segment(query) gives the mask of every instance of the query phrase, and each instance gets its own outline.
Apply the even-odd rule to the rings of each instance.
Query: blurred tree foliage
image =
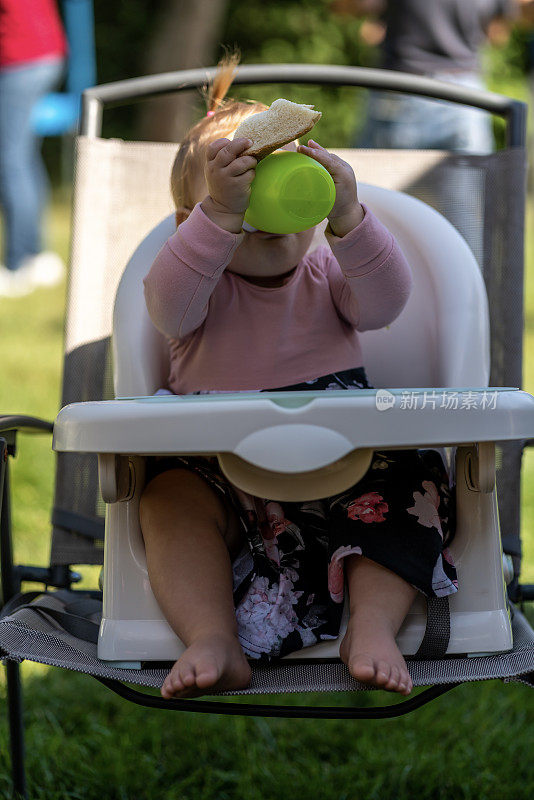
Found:
[[[307,2],[263,2],[259,0],[231,0],[223,41],[230,46],[236,45],[242,53],[242,63],[302,63],[365,66],[377,66],[378,52],[364,43],[359,36],[360,20],[351,17],[335,15],[331,12],[329,0],[311,0]],[[330,147],[349,146],[363,108],[363,92],[349,88],[306,86],[295,86],[285,84],[277,86],[256,86],[245,90],[238,86],[231,94],[238,97],[251,97],[269,104],[278,97],[282,96],[297,102],[312,103],[324,114],[314,135]]]
[[[243,63],[306,63],[375,66],[379,63],[377,50],[365,44],[359,36],[361,20],[331,13],[329,0],[228,0],[225,22],[220,33],[218,51],[213,53],[211,64],[217,63],[225,46],[240,48]],[[98,82],[103,83],[147,74],[147,48],[161,18],[169,9],[169,0],[130,0],[126,3],[110,3],[105,0],[94,0]],[[324,113],[316,133],[317,138],[329,146],[348,146],[359,128],[364,114],[364,92],[348,88],[285,85],[274,86],[236,87],[230,93],[235,97],[256,99],[269,103],[281,95],[299,102],[312,103]],[[533,35],[523,28],[514,28],[507,46],[487,48],[484,63],[489,89],[527,99],[527,85],[524,74],[533,70]],[[139,135],[138,114],[135,105],[111,110],[104,115],[104,135],[134,139]],[[197,117],[204,113],[200,93],[193,93],[193,100],[198,110]],[[47,152],[58,150],[60,145],[52,140],[47,145]],[[207,65],[199,63],[190,63],[191,68]],[[169,63],[168,70],[176,69],[176,64]]]
[[[225,24],[221,30],[219,51],[213,53],[212,64],[221,56],[224,46],[238,47],[242,55],[242,63],[316,63],[352,65],[376,65],[377,53],[360,41],[358,34],[361,21],[348,17],[340,17],[331,13],[328,0],[229,0]],[[101,0],[95,0],[95,31],[97,51],[98,79],[100,83],[146,74],[145,55],[148,42],[155,29],[159,15],[165,12],[167,0],[130,0],[125,4],[111,4]],[[233,89],[232,96],[249,97],[270,103],[280,95],[297,101],[314,103],[324,113],[321,134],[332,146],[345,144],[354,126],[354,111],[353,90],[284,86]],[[136,109],[124,108],[111,111],[107,116],[105,135],[128,138],[136,136]],[[191,67],[206,66],[200,63],[191,63]],[[199,115],[203,108],[199,97]]]

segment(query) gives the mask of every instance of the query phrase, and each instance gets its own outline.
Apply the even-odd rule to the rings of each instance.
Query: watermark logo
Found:
[[[409,391],[402,392],[399,408],[408,410],[429,408],[433,410],[437,409],[454,410],[496,410],[498,391],[489,391],[477,392],[470,390],[462,391],[446,390],[438,391],[432,390],[423,392]]]
[[[434,390],[412,391],[405,390],[399,393],[397,407],[401,410],[429,409],[462,410],[496,410],[498,391],[446,390],[438,391]],[[396,405],[397,396],[386,389],[379,389],[376,393],[376,408],[380,411],[388,410]]]
[[[388,410],[394,406],[396,398],[394,394],[387,390],[383,389],[379,389],[376,393],[375,401],[377,410],[382,411]]]

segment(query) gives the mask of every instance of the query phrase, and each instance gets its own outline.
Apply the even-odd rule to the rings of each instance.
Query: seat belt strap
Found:
[[[419,648],[413,658],[420,659],[438,659],[445,656],[450,640],[450,613],[448,597],[433,597],[427,598],[427,622],[425,632]]]
[[[79,639],[97,644],[100,624],[88,618],[93,614],[101,614],[102,605],[101,599],[89,596],[72,599],[67,590],[59,590],[49,595],[65,603],[64,610],[52,608],[47,603],[39,602],[39,598],[47,595],[42,591],[16,595],[2,610],[2,617],[8,616],[18,610],[27,609],[49,617],[55,620],[64,631]]]

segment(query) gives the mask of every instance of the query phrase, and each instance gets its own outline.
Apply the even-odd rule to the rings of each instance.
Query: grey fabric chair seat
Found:
[[[28,660],[76,671],[111,680],[124,681],[142,687],[160,688],[168,671],[168,664],[155,667],[152,663],[140,669],[126,669],[114,667],[98,659],[96,641],[91,642],[68,631],[50,614],[63,611],[66,598],[76,602],[82,592],[61,592],[41,595],[27,605],[0,619],[0,645],[3,655],[18,661]],[[513,650],[497,655],[473,657],[449,657],[433,660],[408,658],[408,665],[415,686],[442,685],[494,679],[515,680],[534,687],[534,634],[525,617],[518,609],[514,609],[512,624],[514,639]],[[355,692],[370,689],[352,678],[346,666],[338,660],[317,662],[283,662],[270,666],[252,665],[252,680],[248,689],[222,694],[251,695],[275,693],[322,692]],[[97,631],[100,615],[97,611],[90,618]]]

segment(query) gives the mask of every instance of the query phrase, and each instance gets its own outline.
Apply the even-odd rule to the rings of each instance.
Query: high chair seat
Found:
[[[167,382],[168,346],[163,336],[153,327],[145,307],[142,282],[157,252],[174,230],[174,219],[166,218],[142,242],[127,265],[116,296],[113,339],[116,400],[73,404],[62,409],[55,424],[54,449],[99,453],[101,491],[107,503],[103,613],[98,646],[99,658],[139,666],[141,661],[176,659],[184,648],[166,622],[151,592],[138,516],[139,499],[144,485],[144,456],[161,453],[218,455],[224,474],[246,491],[275,499],[323,497],[356,482],[365,471],[373,448],[447,446],[451,469],[456,470],[457,528],[451,550],[459,575],[460,591],[450,598],[451,630],[447,653],[477,653],[504,652],[513,646],[504,584],[495,485],[494,441],[527,437],[534,428],[534,397],[512,387],[487,388],[489,371],[489,334],[487,298],[479,267],[467,244],[452,225],[427,205],[405,194],[362,184],[359,196],[395,235],[413,270],[414,288],[405,310],[389,327],[361,334],[366,369],[375,390],[319,393],[273,393],[176,397],[152,395]],[[397,638],[404,654],[416,653],[427,625],[425,602],[418,596]],[[339,640],[320,643],[286,658],[338,658]],[[319,230],[312,246],[322,243]]]

